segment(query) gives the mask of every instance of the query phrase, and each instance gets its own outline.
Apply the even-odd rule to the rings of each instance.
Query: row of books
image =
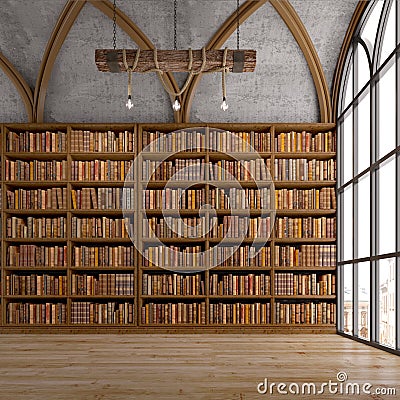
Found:
[[[238,238],[242,237],[255,238],[269,238],[271,231],[271,217],[257,217],[253,218],[236,216],[224,216],[222,219],[217,217],[211,217],[210,222],[210,227],[209,236],[212,238]]]
[[[135,142],[134,133],[127,130],[118,132],[115,132],[111,130],[105,131],[75,130],[71,130],[71,152],[135,152]]]
[[[18,245],[20,246],[10,245],[7,250],[6,262],[8,266],[15,267],[66,267],[68,262],[67,253],[67,246],[55,246],[33,245]]]
[[[236,267],[266,267],[271,265],[271,247],[257,247],[245,245],[243,246],[217,246],[212,249],[210,257],[210,266]]]
[[[309,189],[305,190],[301,189],[281,189],[275,191],[275,209],[282,209],[336,209],[336,197],[335,188],[331,187],[330,188],[314,189]]]
[[[336,217],[331,218],[327,217],[315,218],[311,217],[303,218],[294,218],[284,217],[282,218],[276,218],[275,223],[275,234],[277,238],[329,238],[334,239],[336,236]]]
[[[49,209],[54,210],[63,210],[67,209],[67,187],[61,188],[35,189],[28,190],[24,189],[6,190],[7,207],[8,209],[21,210],[45,210]]]
[[[37,324],[41,325],[66,324],[66,304],[62,303],[33,303],[11,302],[7,304],[7,311],[6,320],[8,324],[28,324],[32,325]]]
[[[126,267],[135,265],[134,253],[134,249],[133,245],[129,246],[110,246],[106,245],[101,247],[95,246],[75,246],[72,251],[72,267]]]
[[[206,193],[205,188],[199,189],[165,188],[160,190],[145,189],[142,193],[143,195],[143,207],[146,209],[164,209],[168,210],[170,209],[174,210],[183,209],[199,209],[202,205],[206,203]]]
[[[6,152],[49,152],[53,153],[62,152],[66,152],[66,133],[61,131],[55,132],[46,131],[44,132],[31,132],[27,131],[23,132],[13,132],[9,131],[6,136]]]
[[[16,217],[8,217],[6,220],[6,232],[7,238],[66,238],[67,234],[67,217],[37,217],[39,218],[31,217],[22,218]]]
[[[246,210],[251,209],[271,209],[273,202],[272,193],[270,188],[251,189],[247,188],[235,188],[225,189],[215,188],[209,190],[210,202],[211,206],[217,209],[227,209],[225,210],[236,209]]]
[[[125,219],[121,218],[97,217],[92,217],[82,218],[73,216],[71,219],[71,233],[73,238],[125,238],[129,237],[126,227],[126,223]]]
[[[183,180],[205,180],[205,160],[204,159],[178,159],[171,161],[164,161],[162,162],[150,160],[144,160],[142,167],[142,179],[151,181],[166,180],[180,181]]]
[[[320,302],[302,302],[298,303],[280,302],[275,302],[275,322],[281,324],[336,324],[336,303]]]
[[[209,280],[209,291],[210,295],[252,295],[257,296],[270,295],[270,275],[266,274],[254,274],[249,274],[244,275],[226,274],[211,274]]]
[[[128,174],[132,165],[132,161],[96,160],[90,161],[72,161],[71,166],[71,179],[77,181],[124,181]]]
[[[170,246],[150,246],[144,249],[143,253],[142,264],[144,267],[157,266],[167,267],[171,269],[191,268],[202,267],[204,266],[204,255],[202,252],[202,247],[198,245],[196,246],[191,246],[181,247],[172,245]]]
[[[174,238],[200,238],[206,233],[206,217],[186,217],[178,218],[165,216],[167,217],[155,217],[144,219],[142,220],[143,230],[143,237]]]
[[[264,152],[271,152],[271,132],[238,132],[222,131],[210,129],[209,136],[209,142],[206,146],[206,138],[205,131],[198,129],[176,131],[171,133],[143,131],[142,136],[142,143],[145,151],[154,152],[197,151],[202,151],[207,148],[214,151],[231,152],[249,152],[253,151]],[[278,133],[274,139],[274,150],[277,152],[336,152],[336,137],[334,132],[312,133],[304,131],[300,132],[292,132],[285,133]],[[85,131],[76,131],[78,136],[85,136]]]
[[[276,245],[274,249],[274,265],[285,267],[336,266],[336,245],[307,245],[303,244],[298,246],[282,246]],[[67,246],[10,245],[7,249],[7,266],[18,267],[67,267]],[[134,253],[133,246],[75,246],[73,250],[74,255],[73,267],[121,267],[134,265]],[[210,265],[214,266],[235,267],[266,267],[271,266],[271,247],[240,246],[216,246],[210,250]],[[170,250],[161,246],[159,247],[149,247],[144,250],[143,266],[149,266],[153,263],[157,265],[163,265],[164,256],[168,257],[170,264],[173,258],[182,248],[174,247]],[[187,248],[185,252],[198,253],[202,251],[201,246]]]
[[[147,303],[141,307],[141,321],[142,325],[155,324],[199,324],[204,325],[206,321],[206,302],[196,303],[180,303]],[[122,303],[112,302],[104,303],[82,302],[71,302],[71,324],[134,324],[134,304],[126,302]],[[336,324],[336,304],[324,302],[312,302],[290,303],[276,302],[275,307],[275,324]],[[209,305],[209,323],[214,324],[220,324],[263,325],[271,323],[271,308],[270,303],[218,303]],[[41,325],[66,324],[66,303],[18,303],[12,302],[7,304],[7,313],[6,320],[8,324],[37,324]]]
[[[248,132],[238,132],[222,131],[210,130],[209,139],[209,147],[212,151],[227,152],[271,152],[271,132],[256,132],[252,131]]]
[[[170,133],[166,133],[157,131],[156,132],[142,131],[142,137],[143,151],[148,152],[169,152],[186,151],[199,152],[205,149],[206,145],[205,138],[205,131],[193,129],[188,131],[184,130],[175,131]]]
[[[276,209],[336,209],[336,199],[335,188],[331,187],[330,188],[314,189],[280,189],[275,190],[275,199],[273,196],[270,188],[251,189],[249,188],[233,188],[227,189],[215,188],[209,189],[209,204],[216,209],[271,209],[274,203]],[[165,189],[143,190],[143,206],[147,209],[197,209],[207,202],[205,188],[200,189],[165,188]]]
[[[323,266],[336,266],[336,245],[309,245],[291,246],[275,246],[275,266],[294,267]]]
[[[145,304],[141,308],[141,324],[164,324],[162,325],[170,324],[206,324],[206,302],[195,303],[184,303],[180,302],[176,303],[154,303],[150,302]]]
[[[292,132],[278,134],[274,139],[274,148],[275,152],[336,152],[336,134],[330,131],[328,132],[318,133],[314,134],[306,131],[298,132],[290,131]]]
[[[300,295],[334,295],[336,292],[336,276],[333,274],[318,274],[314,273],[310,274],[277,273],[276,273],[275,274],[275,295],[283,295],[287,296]]]
[[[322,181],[327,180],[332,181],[336,179],[336,160],[277,159],[274,163],[273,179],[277,181]],[[161,163],[157,161],[147,160],[143,161],[142,179],[151,181],[166,180],[206,180],[205,159],[178,159],[173,161],[165,161]],[[222,180],[227,181],[238,180],[242,181],[257,180],[268,181],[272,179],[270,173],[270,160],[257,159],[248,161],[233,161],[223,160],[208,163],[209,179],[218,181]],[[26,180],[30,181],[43,180],[67,180],[67,161],[44,161],[34,160],[30,161],[14,160],[6,160],[5,161],[5,181]],[[123,181],[128,174],[133,161],[94,160],[90,161],[76,161],[71,162],[71,180],[92,180]]]
[[[109,295],[134,296],[134,274],[110,273],[106,274],[102,273],[97,275],[83,274],[72,274],[71,279],[71,295]]]
[[[271,307],[270,303],[234,303],[221,303],[211,304],[209,306],[209,324],[220,324],[225,325],[230,324],[237,325],[235,324],[246,325],[262,325],[271,323]]]
[[[150,274],[144,273],[142,276],[142,295],[149,295],[205,295],[204,281],[200,274],[189,275],[175,274]]]
[[[134,204],[135,191],[134,188],[125,187],[123,188],[117,187],[119,188],[93,188],[71,189],[72,209],[85,209],[104,210],[127,209],[133,208]]]
[[[18,275],[12,274],[6,276],[6,295],[67,295],[67,276],[60,275],[58,276],[45,274],[41,275],[34,274],[26,275]]]
[[[269,159],[265,160],[257,157],[257,159],[236,161],[222,160],[215,162],[208,162],[209,176],[209,180],[224,181],[237,181],[235,180],[244,181],[251,181],[255,180],[258,181],[262,180],[265,183],[272,180],[270,173],[271,167],[271,160]]]
[[[304,159],[274,159],[273,179],[279,181],[332,181],[336,180],[336,160],[332,159],[328,160],[318,160],[314,159],[310,160]]]
[[[116,302],[99,303],[93,302],[72,302],[71,307],[71,324],[114,324],[118,325],[127,324],[133,324],[135,321],[134,304],[127,302],[122,303]]]
[[[5,181],[53,181],[66,180],[67,178],[68,165],[66,160],[58,161],[57,160],[47,161],[32,160],[32,161],[13,160],[5,159]]]

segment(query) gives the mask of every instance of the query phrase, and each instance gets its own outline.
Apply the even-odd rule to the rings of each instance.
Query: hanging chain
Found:
[[[113,3],[113,48],[115,51],[116,47],[116,0],[114,0]]]
[[[240,26],[239,17],[239,0],[237,0],[236,16],[237,22],[237,50],[239,50],[240,46],[240,37],[239,24]]]
[[[174,50],[177,50],[177,0],[174,0]]]

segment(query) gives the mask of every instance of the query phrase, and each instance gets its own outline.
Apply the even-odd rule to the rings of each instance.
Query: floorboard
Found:
[[[326,386],[324,394],[316,397],[324,399],[400,399],[400,357],[362,344],[337,335],[255,335],[237,334],[215,335],[208,334],[196,335],[140,335],[10,335],[0,335],[0,400],[68,399],[141,400],[203,399],[216,400],[283,399],[310,399],[317,396],[295,394],[279,394],[276,387],[264,394],[258,393],[257,385],[267,379],[268,387],[272,383],[281,383],[298,384],[300,393],[302,383],[314,383],[318,391],[322,383],[331,380],[337,384],[337,374],[342,371],[346,373],[349,379],[343,383],[372,383],[371,394],[349,395],[332,394]],[[375,394],[377,388],[395,388],[398,395],[381,395]],[[290,388],[295,392],[296,384]],[[259,390],[264,391],[264,384]]]

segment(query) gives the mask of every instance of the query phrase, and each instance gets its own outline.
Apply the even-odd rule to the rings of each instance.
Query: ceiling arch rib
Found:
[[[293,35],[304,55],[308,65],[315,85],[319,103],[320,111],[320,122],[331,122],[331,100],[328,85],[318,55],[311,39],[304,25],[289,1],[285,0],[269,0],[271,4],[281,17]],[[206,49],[215,49],[220,48],[223,44],[235,30],[237,26],[237,14],[235,12],[228,18],[209,42]],[[190,112],[196,88],[201,78],[201,73],[193,79],[186,93],[183,106],[183,117],[184,121],[188,121],[190,117]],[[256,1],[248,0],[239,8],[239,24],[241,24],[251,15],[267,2],[267,0]]]
[[[53,66],[57,56],[64,42],[67,35],[75,21],[86,1],[76,2],[72,0],[69,0],[66,4],[58,19],[48,43],[44,54],[36,84],[34,96],[34,116],[37,122],[43,122],[44,105],[46,96],[47,89]]]
[[[118,8],[116,10],[116,22],[132,39],[139,47],[140,49],[147,50],[153,50],[155,47],[151,41],[129,17]],[[102,12],[111,19],[113,18],[113,4],[107,0],[97,1],[99,0],[89,0],[90,4],[91,4]],[[165,73],[165,82],[173,91],[177,92],[179,91],[179,87],[172,73]],[[182,122],[182,111],[174,112],[175,122]],[[160,73],[158,73],[160,80],[161,78]]]
[[[0,67],[8,77],[14,85],[21,97],[25,106],[26,111],[28,119],[28,122],[33,122],[33,114],[34,116],[33,107],[33,97],[32,90],[22,76],[7,58],[0,52]]]
[[[320,122],[326,123],[331,122],[331,115],[332,111],[331,100],[329,89],[323,69],[318,55],[314,45],[305,27],[297,13],[288,0],[269,0],[271,4],[279,14],[293,35],[304,55],[309,67],[315,86],[318,98],[320,110]]]
[[[86,3],[86,0],[79,1],[69,0],[66,4],[57,21],[48,43],[43,57],[36,84],[34,95],[34,118],[36,122],[43,122],[44,107],[47,89],[55,61],[68,33],[73,25],[80,12]]]
[[[220,48],[234,31],[237,29],[237,15],[236,10],[221,26],[215,34],[210,40],[206,46],[206,50],[216,49]],[[190,113],[195,92],[197,87],[200,82],[201,76],[203,74],[199,74],[194,76],[184,95],[182,106],[182,114],[183,122],[188,122],[190,119]],[[268,1],[266,0],[261,0],[257,1],[247,0],[239,7],[239,25],[241,24],[257,10]]]

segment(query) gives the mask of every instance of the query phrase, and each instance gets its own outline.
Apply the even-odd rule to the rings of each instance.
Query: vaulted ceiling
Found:
[[[133,83],[134,108],[130,111],[125,108],[127,76],[123,74],[99,73],[94,62],[94,49],[112,47],[112,4],[107,0],[77,1],[55,0],[38,0],[30,3],[25,0],[2,0],[0,6],[0,122],[54,121],[63,122],[168,122],[174,121],[207,122],[305,122],[326,121],[330,119],[330,94],[335,67],[345,33],[357,4],[357,0],[277,0],[241,1],[240,14],[241,20],[240,47],[257,49],[257,66],[254,74],[229,74],[227,80],[227,92],[230,108],[225,113],[220,110],[221,92],[220,74],[206,74],[193,85],[184,103],[184,112],[174,115],[169,98],[155,74],[134,74]],[[178,48],[199,48],[207,46],[236,48],[235,21],[231,19],[236,7],[236,0],[178,0],[178,23],[177,40]],[[173,47],[173,0],[117,0],[118,11],[117,48],[155,47],[166,49]],[[185,77],[177,73],[173,79],[181,85]]]

